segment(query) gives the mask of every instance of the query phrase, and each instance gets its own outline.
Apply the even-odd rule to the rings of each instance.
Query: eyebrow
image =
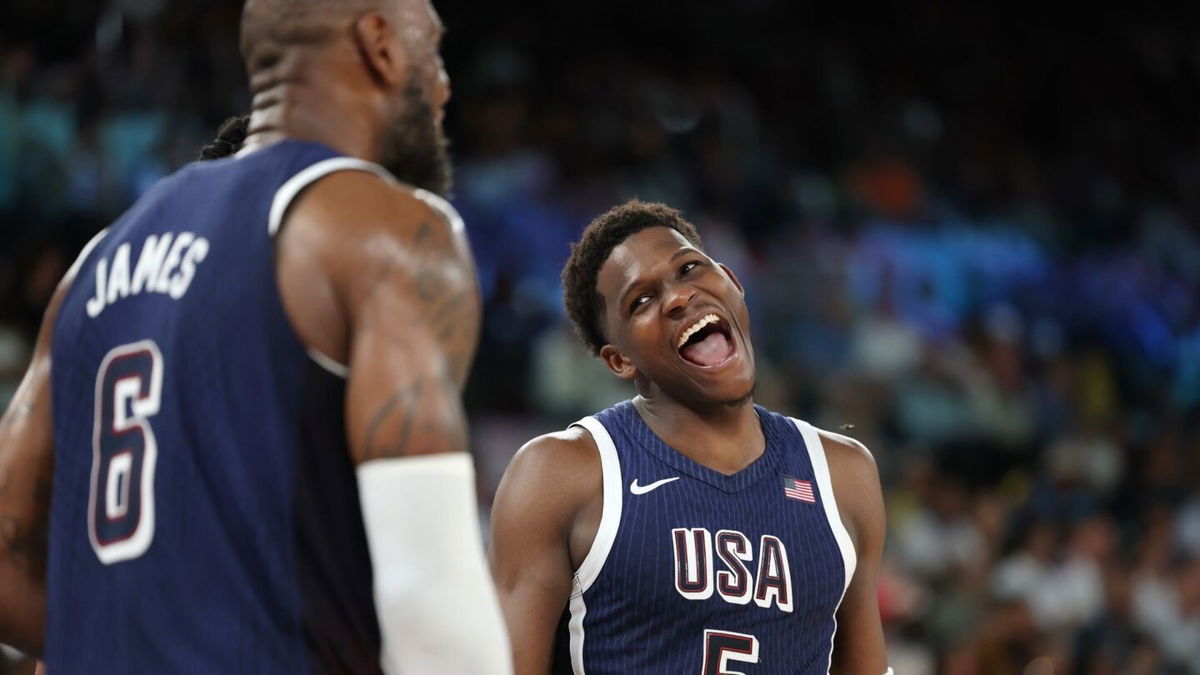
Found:
[[[624,312],[627,308],[630,294],[637,290],[646,283],[643,278],[636,278],[628,283],[618,296],[618,301],[620,304],[620,311]],[[690,254],[699,254],[699,250],[689,245],[679,248],[670,258],[668,261],[673,262],[678,259],[686,256]]]

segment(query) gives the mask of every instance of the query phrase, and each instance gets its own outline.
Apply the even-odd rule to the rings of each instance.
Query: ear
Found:
[[[623,355],[619,351],[616,347],[610,344],[606,344],[601,348],[599,356],[608,368],[618,377],[622,379],[633,379],[638,373],[636,366]]]
[[[406,78],[405,74],[408,68],[407,55],[399,47],[396,40],[395,26],[379,12],[371,12],[359,18],[354,24],[354,39],[364,63],[374,79],[389,86],[399,86]]]
[[[719,267],[729,278],[742,294],[744,294],[745,290],[743,285],[731,269],[723,263],[717,263]]]

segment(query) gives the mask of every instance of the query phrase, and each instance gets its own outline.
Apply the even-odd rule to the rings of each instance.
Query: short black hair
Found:
[[[229,118],[219,128],[215,139],[200,149],[199,159],[204,160],[218,159],[236,153],[241,147],[247,135],[250,117],[249,113]]]
[[[651,227],[667,227],[680,233],[693,245],[703,251],[702,239],[694,226],[685,220],[679,211],[660,203],[644,202],[634,199],[611,209],[593,220],[584,231],[579,241],[572,245],[570,254],[562,271],[563,297],[567,314],[577,333],[591,352],[597,356],[607,340],[600,326],[605,306],[604,300],[596,288],[598,273],[613,249],[635,233]]]

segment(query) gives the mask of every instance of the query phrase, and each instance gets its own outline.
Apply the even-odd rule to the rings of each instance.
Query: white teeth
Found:
[[[681,348],[693,334],[708,325],[720,321],[716,314],[710,313],[700,318],[691,326],[682,333],[677,345],[677,349]]]

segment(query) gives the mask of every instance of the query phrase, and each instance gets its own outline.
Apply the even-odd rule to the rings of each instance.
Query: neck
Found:
[[[765,450],[765,441],[760,420],[750,399],[736,405],[719,404],[699,405],[685,405],[661,395],[651,397],[639,396],[634,399],[635,407],[650,429],[669,446],[700,464],[727,475],[739,472],[760,457]]]
[[[353,77],[339,70],[337,64],[317,63],[298,55],[251,77],[251,88],[254,93],[248,135],[239,154],[246,154],[286,139],[293,139],[323,144],[345,155],[378,162],[383,131],[378,99],[365,93],[362,87],[355,84]]]

